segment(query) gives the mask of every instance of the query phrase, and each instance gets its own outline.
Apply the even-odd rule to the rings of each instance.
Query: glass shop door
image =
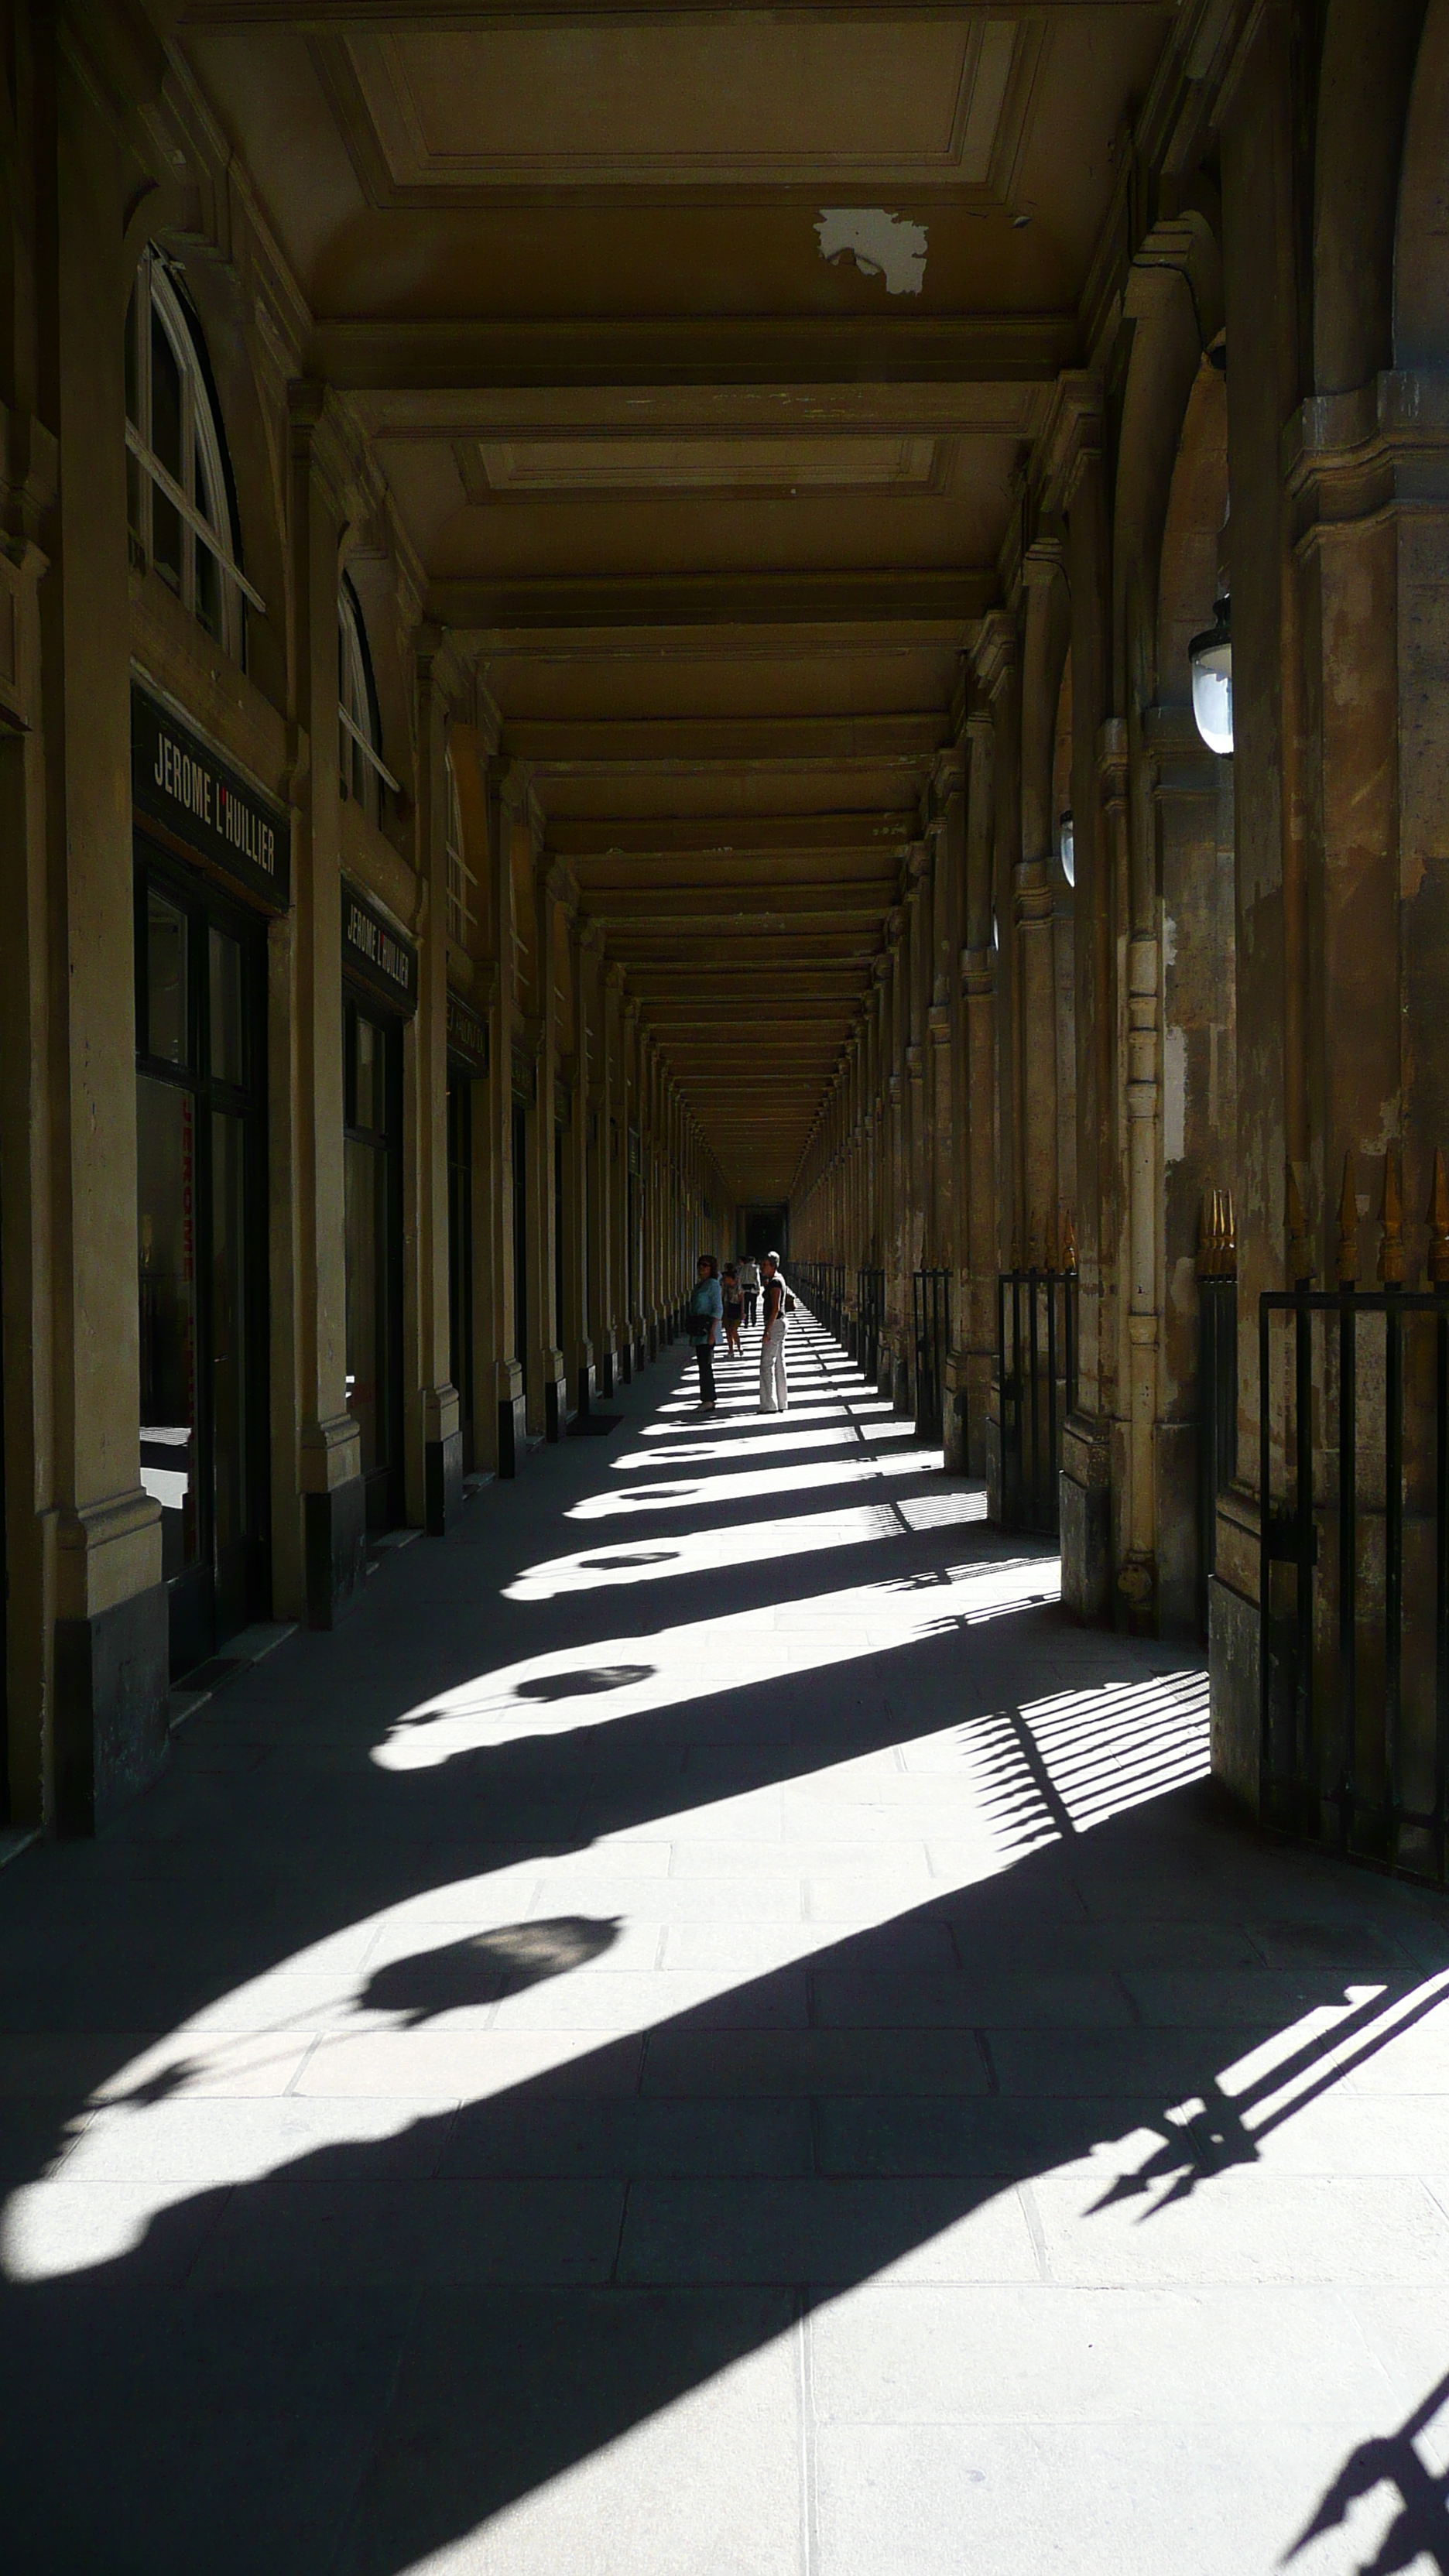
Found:
[[[265,1127],[265,930],[252,916],[213,893],[205,881],[141,850],[136,871],[138,1280],[142,1484],[161,1505],[163,1576],[168,1588],[173,1676],[191,1670],[269,1607]]]
[[[403,1285],[401,1157],[402,1119],[402,1041],[400,1025],[387,1013],[350,998],[345,1001],[345,1229],[346,1403],[360,1429],[368,1534],[376,1536],[404,1520]]]

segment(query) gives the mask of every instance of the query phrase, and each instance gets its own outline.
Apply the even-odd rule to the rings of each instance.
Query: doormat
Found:
[[[621,1413],[592,1411],[587,1414],[575,1416],[569,1425],[569,1436],[606,1436],[618,1427],[624,1418]]]

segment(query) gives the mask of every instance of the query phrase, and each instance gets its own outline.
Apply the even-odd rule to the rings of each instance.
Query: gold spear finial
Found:
[[[1429,1282],[1436,1288],[1449,1285],[1449,1180],[1446,1176],[1444,1157],[1441,1149],[1436,1151],[1429,1203],[1426,1218],[1430,1234],[1427,1262]]]
[[[1339,1236],[1337,1252],[1337,1278],[1340,1286],[1357,1286],[1359,1274],[1358,1214],[1354,1180],[1352,1152],[1347,1152],[1345,1156],[1342,1188],[1339,1207]]]
[[[1288,1273],[1294,1285],[1308,1285],[1313,1277],[1312,1251],[1304,1209],[1294,1168],[1291,1162],[1287,1166],[1286,1211],[1288,1238]]]
[[[1386,1152],[1384,1182],[1380,1214],[1381,1237],[1377,1266],[1378,1278],[1387,1287],[1403,1286],[1405,1272],[1405,1258],[1402,1237],[1402,1200],[1396,1152],[1391,1146]]]
[[[1222,1194],[1223,1220],[1223,1251],[1224,1275],[1235,1278],[1237,1270],[1237,1256],[1235,1206],[1231,1191],[1225,1190]]]
[[[1069,1208],[1065,1214],[1061,1266],[1064,1273],[1075,1273],[1078,1265],[1073,1213]]]

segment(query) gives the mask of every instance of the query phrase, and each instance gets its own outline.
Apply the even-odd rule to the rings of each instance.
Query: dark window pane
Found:
[[[210,982],[210,1068],[213,1079],[240,1086],[246,1079],[244,1036],[242,955],[238,941],[213,926],[209,931]]]
[[[162,1506],[163,1575],[168,1579],[196,1560],[197,1548],[195,1464],[196,1392],[195,1295],[195,1105],[190,1093],[142,1075],[138,1083],[138,1169],[141,1474],[143,1486]]]
[[[220,640],[222,621],[221,571],[215,555],[199,536],[195,539],[196,616],[206,630]],[[208,524],[220,530],[223,524],[218,495],[214,493],[206,469],[200,440],[195,442],[194,465],[194,495],[198,508]]]
[[[160,1060],[180,1066],[188,1062],[187,967],[187,923],[185,914],[154,891],[147,892],[147,1053]]]
[[[182,382],[174,351],[158,318],[152,317],[152,450],[179,486],[184,480],[181,436]],[[178,512],[158,488],[152,494],[152,553],[155,566],[175,589],[180,590],[182,574],[182,523]]]
[[[381,1132],[385,1125],[384,1090],[384,1052],[383,1033],[359,1012],[356,1018],[356,1055],[354,1125],[360,1129]]]
[[[151,446],[156,456],[177,484],[185,486],[182,441],[182,377],[172,345],[159,318],[153,314],[151,338],[152,379],[152,411]]]
[[[361,1470],[365,1474],[388,1462],[388,1426],[385,1419],[386,1283],[385,1242],[386,1172],[384,1155],[374,1146],[351,1138],[345,1142],[345,1231],[346,1405],[361,1429]]]
[[[243,1123],[239,1117],[212,1113],[212,1269],[213,1445],[217,1554],[248,1534],[245,1258],[245,1152]]]

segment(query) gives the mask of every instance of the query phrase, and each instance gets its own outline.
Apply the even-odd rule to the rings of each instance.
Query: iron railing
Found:
[[[1059,1535],[1059,1488],[1063,1426],[1077,1399],[1077,1274],[1074,1265],[1061,1270],[1034,1265],[998,1274],[996,1364],[1000,1409],[1001,1527],[1050,1537]]]
[[[943,1439],[945,1374],[949,1342],[950,1311],[949,1306],[950,1271],[943,1268],[918,1270],[912,1274],[915,1375],[915,1423],[918,1436],[935,1442]]]
[[[1347,1180],[1338,1288],[1316,1291],[1307,1283],[1260,1298],[1260,1808],[1264,1821],[1412,1875],[1444,1882],[1449,1838],[1449,1200],[1439,1167],[1427,1291],[1405,1290],[1396,1176],[1387,1182],[1379,1290],[1361,1292],[1355,1284],[1357,1220]],[[1273,1491],[1275,1402],[1284,1405],[1283,1463],[1292,1486],[1280,1500]],[[1275,1323],[1288,1326],[1292,1365],[1274,1382]],[[1322,1439],[1315,1480],[1315,1396]]]
[[[1199,1633],[1208,1636],[1209,1585],[1216,1568],[1217,1502],[1237,1471],[1237,1256],[1233,1202],[1230,1193],[1213,1189],[1204,1197],[1199,1240],[1198,1468],[1199,1502],[1198,1597]]]
[[[869,1382],[878,1382],[880,1373],[880,1343],[884,1312],[884,1269],[866,1267],[857,1270],[857,1359],[864,1377]]]

